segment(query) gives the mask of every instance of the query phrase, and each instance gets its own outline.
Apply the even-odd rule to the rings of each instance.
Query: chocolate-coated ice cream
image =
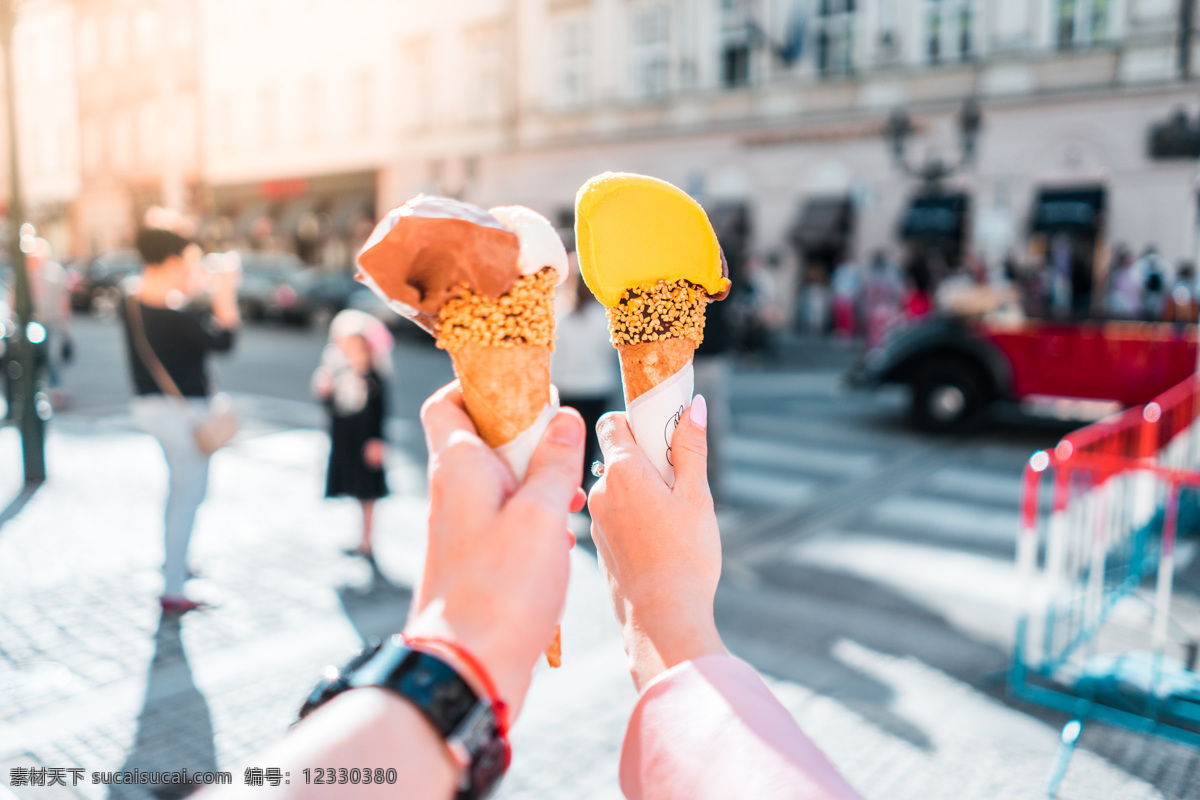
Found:
[[[519,276],[518,261],[520,246],[519,237],[482,208],[448,198],[420,195],[392,211],[380,222],[358,256],[361,279],[387,300],[394,310],[433,334],[439,309],[453,297],[464,283],[476,294],[495,299],[509,291]]]

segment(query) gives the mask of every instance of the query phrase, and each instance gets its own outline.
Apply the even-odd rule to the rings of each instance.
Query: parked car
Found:
[[[238,301],[242,315],[249,320],[273,319],[307,324],[311,320],[312,310],[307,303],[307,293],[314,277],[301,261],[293,255],[285,253],[267,253],[247,251],[239,251],[243,270],[242,280],[238,290]]]
[[[1196,371],[1197,362],[1197,326],[1167,323],[1103,320],[1000,319],[996,318],[967,319],[943,314],[895,327],[878,345],[867,350],[846,376],[850,387],[873,388],[883,384],[905,384],[911,388],[910,418],[914,425],[924,430],[953,430],[971,426],[994,401],[1060,398],[1112,401],[1124,406],[1143,404]]]
[[[362,284],[355,280],[353,271],[339,270],[330,272],[310,270],[311,276],[304,290],[302,300],[310,310],[311,321],[315,324],[325,326],[336,313],[350,306],[350,298],[357,292],[363,289]]]
[[[89,262],[75,262],[68,272],[68,285],[72,310],[111,313],[120,301],[122,282],[141,271],[143,263],[138,251],[131,249],[118,249],[103,253]],[[72,277],[71,272],[77,272],[77,277]]]

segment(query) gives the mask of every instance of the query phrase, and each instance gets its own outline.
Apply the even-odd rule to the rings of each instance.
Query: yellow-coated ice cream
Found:
[[[632,173],[604,173],[589,179],[579,191],[576,200],[576,237],[581,273],[588,287],[601,303],[609,307],[616,306],[624,291],[657,282],[685,280],[701,287],[711,296],[723,296],[729,287],[717,238],[702,207],[680,189],[662,180]]]

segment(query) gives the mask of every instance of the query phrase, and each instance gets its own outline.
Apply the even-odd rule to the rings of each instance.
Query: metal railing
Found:
[[[1066,436],[1053,450],[1036,452],[1024,468],[1020,522],[1016,556],[1021,597],[1009,684],[1018,697],[1073,714],[1152,733],[1200,747],[1200,676],[1195,671],[1200,629],[1188,630],[1172,614],[1181,603],[1200,610],[1200,601],[1176,596],[1174,581],[1178,537],[1200,531],[1200,400],[1200,381],[1193,376],[1143,406],[1132,408]],[[1052,795],[1062,774],[1050,781]],[[1194,628],[1200,616],[1188,615]]]

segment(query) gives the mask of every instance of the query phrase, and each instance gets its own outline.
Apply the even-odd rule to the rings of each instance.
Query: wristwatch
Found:
[[[501,728],[491,701],[478,695],[453,667],[437,656],[412,647],[397,633],[382,643],[372,637],[367,647],[340,669],[330,668],[301,708],[297,722],[334,697],[351,689],[376,686],[393,691],[414,706],[443,737],[460,769],[456,800],[480,800],[489,796],[508,767],[511,759],[509,744]]]

